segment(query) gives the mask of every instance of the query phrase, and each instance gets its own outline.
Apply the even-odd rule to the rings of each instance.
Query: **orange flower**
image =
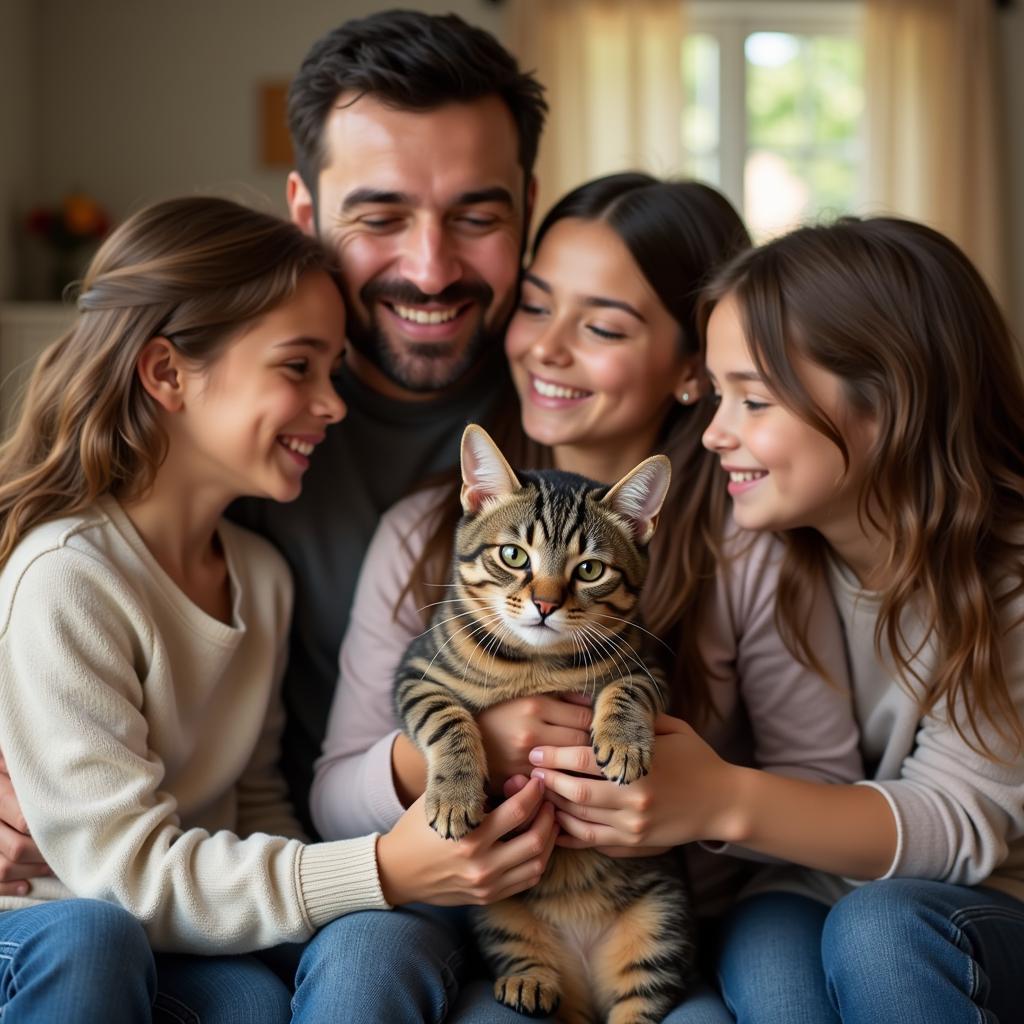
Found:
[[[97,202],[83,193],[68,194],[63,201],[63,218],[66,229],[70,234],[85,237],[99,237],[105,233],[107,225],[106,215]]]

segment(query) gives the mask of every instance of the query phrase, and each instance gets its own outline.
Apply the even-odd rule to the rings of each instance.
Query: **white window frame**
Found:
[[[743,41],[753,32],[781,32],[802,35],[820,34],[862,36],[863,4],[857,0],[789,0],[783,3],[772,0],[691,0],[685,7],[687,33],[711,35],[717,40],[720,54],[718,120],[720,188],[740,212],[744,211],[744,171],[747,154],[746,67]],[[865,140],[860,139],[862,153]]]

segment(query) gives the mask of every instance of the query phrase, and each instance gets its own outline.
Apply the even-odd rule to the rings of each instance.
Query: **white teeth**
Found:
[[[533,378],[533,387],[540,395],[553,398],[574,399],[587,397],[590,392],[567,388],[544,381],[537,378]]]
[[[730,482],[749,482],[761,478],[766,475],[766,471],[744,471],[742,472],[729,472]]]
[[[420,324],[438,324],[450,321],[458,315],[459,307],[452,307],[442,310],[432,310],[428,311],[405,306],[393,305],[393,309],[402,319]]]
[[[281,437],[283,445],[293,451],[308,457],[314,450],[314,445],[295,438]]]

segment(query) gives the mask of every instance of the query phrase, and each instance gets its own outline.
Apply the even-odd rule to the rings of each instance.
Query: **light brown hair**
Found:
[[[839,378],[848,406],[875,419],[878,438],[868,456],[858,515],[886,539],[885,585],[875,639],[879,654],[885,649],[924,715],[941,704],[959,735],[977,751],[996,756],[983,734],[983,723],[1019,751],[1024,743],[1024,726],[1012,702],[1000,646],[1006,628],[1006,606],[1024,592],[1024,378],[1011,332],[986,285],[968,259],[949,239],[922,225],[895,218],[843,219],[831,225],[802,228],[735,259],[710,286],[701,307],[702,332],[716,303],[728,295],[736,301],[754,363],[781,403],[836,444],[849,467],[849,451],[841,430],[812,400],[793,366],[797,353]],[[784,531],[787,550],[778,597],[778,617],[784,633],[808,664],[815,664],[813,644],[798,613],[799,595],[825,572],[828,544],[817,531],[805,528]],[[938,673],[927,685],[916,674],[900,622],[912,607],[938,642]]]
[[[198,366],[209,365],[242,327],[292,295],[302,274],[312,269],[333,272],[333,258],[316,242],[285,221],[216,197],[188,197],[159,202],[130,217],[105,241],[86,272],[77,298],[78,316],[72,328],[42,353],[30,378],[12,435],[0,448],[0,567],[26,532],[43,521],[83,510],[105,493],[129,500],[147,492],[166,453],[166,438],[136,373],[136,362],[145,343],[162,335]]]

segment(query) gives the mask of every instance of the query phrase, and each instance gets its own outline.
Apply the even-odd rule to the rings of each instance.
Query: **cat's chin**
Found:
[[[559,648],[572,648],[570,636],[563,631],[548,625],[536,624],[506,623],[518,641],[525,646],[536,650],[555,653]]]

